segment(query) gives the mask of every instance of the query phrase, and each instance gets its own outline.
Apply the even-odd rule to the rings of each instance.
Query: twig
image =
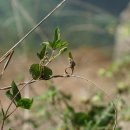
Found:
[[[32,81],[28,83],[28,82],[19,83],[17,86],[25,85],[26,83],[31,84],[35,82],[36,82],[36,80],[32,80]],[[12,88],[13,87],[10,86],[6,87],[0,88],[0,90],[7,90]]]
[[[1,130],[3,130],[5,121],[4,118],[2,121]]]
[[[46,20],[60,7],[66,0],[62,0],[57,6],[44,17],[39,23],[35,26],[26,34],[24,35],[26,36],[24,36],[11,48],[0,58],[0,62],[1,62],[6,59],[6,58],[10,53],[12,50],[13,50],[23,41],[37,28],[38,27]]]
[[[11,54],[9,53],[6,55],[1,57],[0,59],[0,63],[1,63],[7,58],[9,58],[7,57]]]
[[[3,107],[0,99],[0,105],[3,116],[4,116],[4,112]]]
[[[14,51],[12,50],[8,56],[8,58],[5,64],[1,73],[0,78],[1,79],[5,71],[8,66],[11,59],[13,55]]]
[[[4,118],[4,114],[3,107],[0,99],[0,105],[3,116]],[[2,119],[2,121],[1,130],[3,130],[4,124],[4,119]]]
[[[33,79],[32,79],[26,83],[19,91],[14,97],[11,101],[4,115],[4,117],[2,123],[1,130],[3,130],[4,124],[6,119],[16,111],[16,107],[9,115],[8,112],[13,102],[17,96],[29,83],[33,81]]]
[[[6,116],[6,119],[14,113],[18,108],[19,107],[15,107],[15,108],[11,113]]]

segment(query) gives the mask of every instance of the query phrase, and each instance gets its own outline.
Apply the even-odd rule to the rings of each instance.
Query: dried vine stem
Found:
[[[0,75],[0,79],[1,79],[5,71],[8,66],[11,59],[13,55],[14,51],[12,50],[8,56],[8,57],[7,61],[6,61],[2,71]]]
[[[34,33],[34,30],[38,28],[41,24],[49,18],[61,5],[67,1],[68,0],[62,0],[57,6],[44,17],[39,23],[35,26],[26,34],[24,35],[26,36],[24,36],[11,48],[0,58],[0,63],[6,59],[7,57],[8,59],[8,56],[12,50],[14,50],[21,42],[22,44],[22,40],[23,42],[33,31]]]
[[[28,82],[24,82],[17,84],[17,86],[21,86],[27,84],[25,83],[31,84],[35,82],[36,82],[36,80],[32,80],[31,82],[26,81]],[[10,86],[6,87],[0,88],[0,90],[4,90],[2,91],[10,89],[13,87]]]

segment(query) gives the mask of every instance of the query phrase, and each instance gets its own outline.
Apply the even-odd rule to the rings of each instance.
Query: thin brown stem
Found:
[[[28,83],[29,82],[23,82],[18,84],[17,86],[21,86],[27,84],[25,83],[31,84],[35,82],[36,82],[36,80],[32,80],[32,81]],[[6,87],[0,88],[0,90],[8,90],[12,88],[13,87],[10,86]]]
[[[6,61],[2,71],[0,76],[0,80],[1,79],[5,71],[8,66],[11,59],[13,55],[14,51],[12,50],[9,55],[7,61]]]
[[[11,54],[9,53],[6,55],[1,57],[0,59],[0,63],[1,63],[7,59],[5,58],[9,58],[7,57]]]
[[[54,55],[55,51],[53,50],[50,57],[48,61],[45,65],[46,66],[54,60],[56,56]]]
[[[4,112],[3,107],[0,99],[0,105],[3,116],[4,116]]]
[[[4,124],[4,114],[3,107],[0,99],[1,112],[2,110],[3,117],[2,121],[1,130],[3,130]]]
[[[2,121],[1,130],[3,130],[5,121],[4,118]]]
[[[19,107],[15,107],[15,108],[11,113],[6,116],[6,119],[14,113],[18,108]]]

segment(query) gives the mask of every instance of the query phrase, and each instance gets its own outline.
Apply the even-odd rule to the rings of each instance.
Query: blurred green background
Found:
[[[116,29],[120,21],[120,15],[123,10],[128,6],[129,0],[123,0],[119,1],[107,0],[69,0],[59,9],[45,22],[30,36],[26,40],[23,48],[26,51],[30,50],[35,49],[44,41],[52,39],[53,30],[58,26],[61,30],[64,39],[65,39],[71,43],[70,46],[74,48],[84,45],[98,47],[107,49],[112,50],[115,41],[115,37]],[[38,22],[52,9],[62,0],[5,0],[1,0],[0,3],[0,54],[3,54],[3,51],[6,51],[26,33]]]

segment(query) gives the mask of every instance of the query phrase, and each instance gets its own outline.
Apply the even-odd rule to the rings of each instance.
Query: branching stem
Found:
[[[21,86],[27,84],[25,83],[31,84],[35,82],[36,82],[36,80],[32,80],[32,81],[28,83],[29,82],[24,82],[17,84],[17,86]],[[10,86],[6,87],[0,88],[0,90],[4,90],[2,91],[7,90],[8,90],[12,88],[13,87]]]

